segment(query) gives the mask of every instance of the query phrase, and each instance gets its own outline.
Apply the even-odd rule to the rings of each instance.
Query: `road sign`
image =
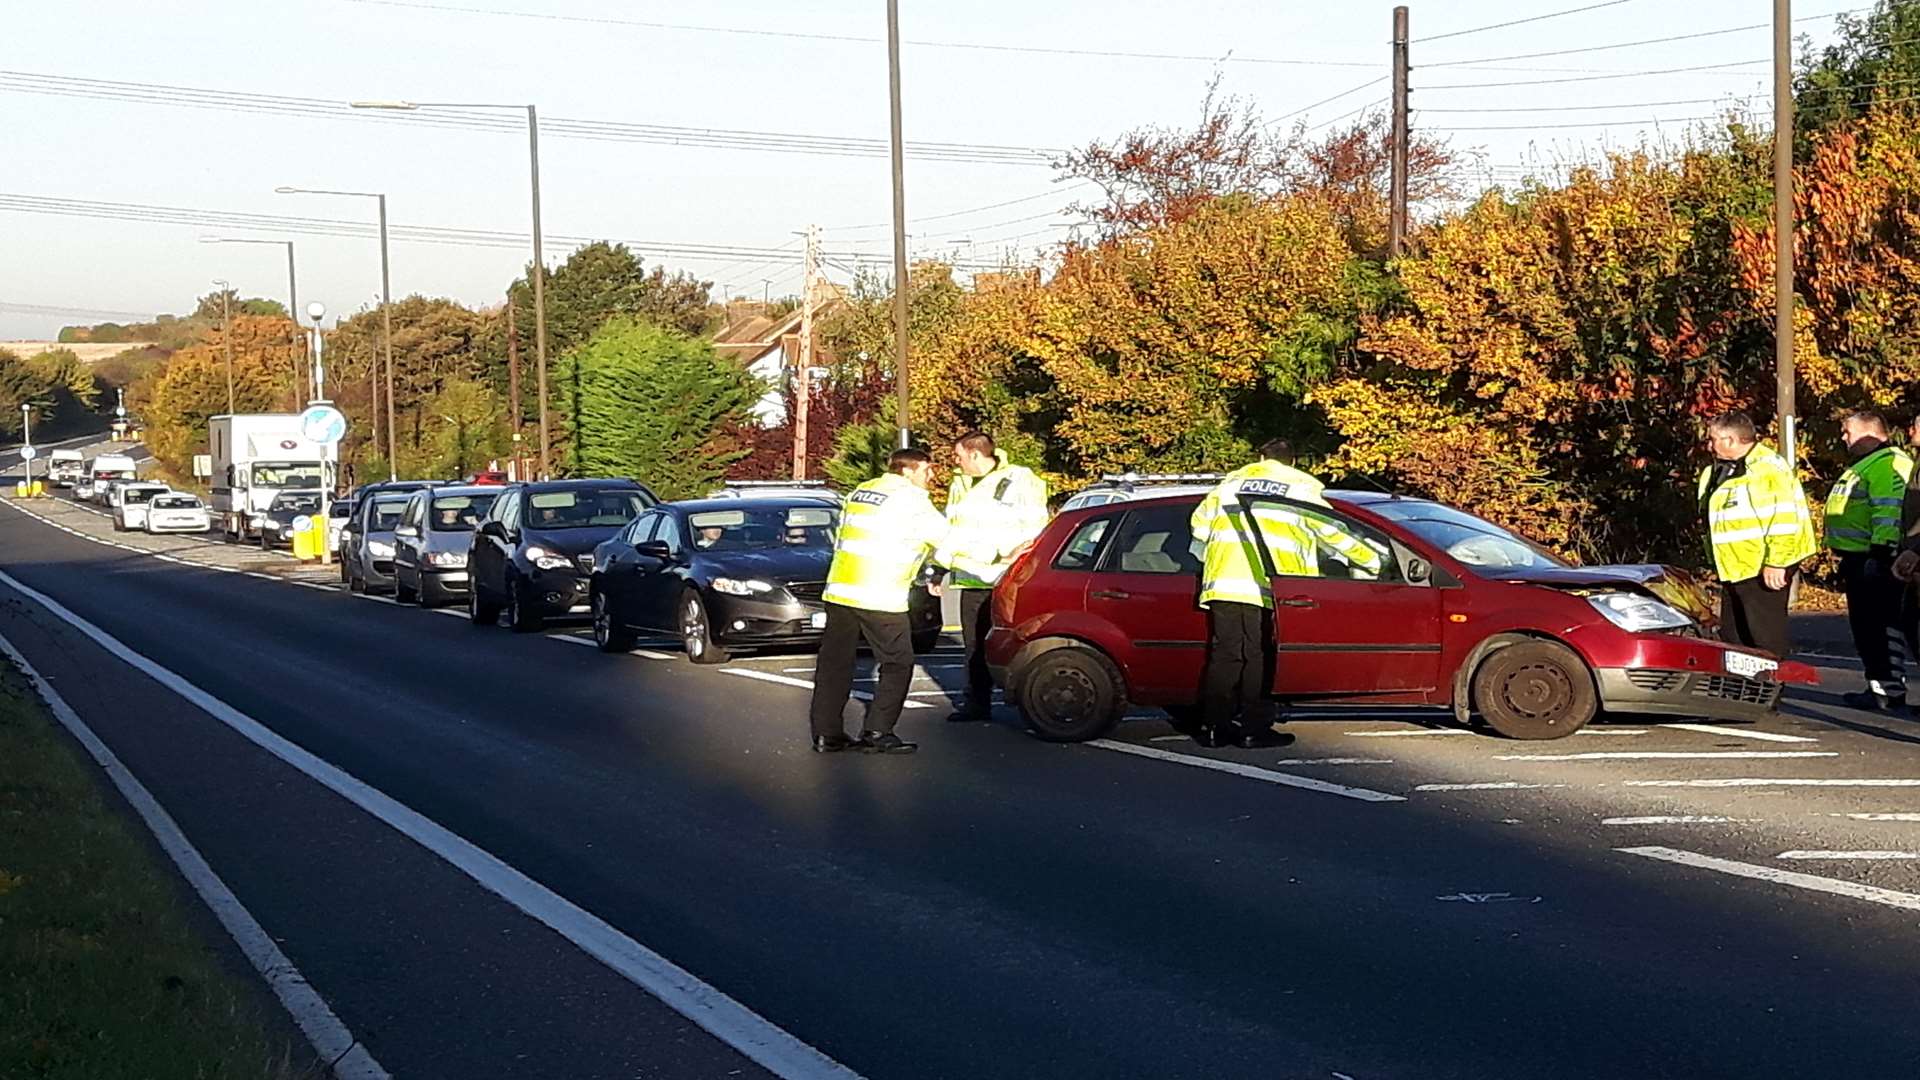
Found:
[[[301,414],[300,423],[302,434],[311,441],[324,445],[334,445],[343,438],[348,429],[347,419],[338,409],[330,405],[318,404],[309,407]]]
[[[22,447],[19,453],[23,461],[29,461],[34,459],[38,453],[37,448],[28,445]]]

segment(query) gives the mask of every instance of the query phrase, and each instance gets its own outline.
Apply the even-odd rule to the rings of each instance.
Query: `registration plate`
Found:
[[[1754,678],[1766,673],[1776,671],[1779,667],[1779,661],[1739,652],[1728,651],[1724,655],[1725,670],[1730,674],[1747,678]]]
[[[827,614],[823,611],[812,613],[809,620],[810,626],[814,629],[824,629],[827,622]]]

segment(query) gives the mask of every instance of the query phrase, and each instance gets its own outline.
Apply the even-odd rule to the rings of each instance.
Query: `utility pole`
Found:
[[[1396,258],[1402,255],[1408,229],[1409,91],[1408,42],[1409,9],[1405,5],[1393,8],[1392,16],[1392,109],[1389,254]]]
[[[794,424],[793,475],[794,480],[807,480],[808,446],[808,425],[810,406],[810,375],[813,364],[813,353],[818,241],[818,227],[810,225],[805,233],[806,240],[804,262],[801,332],[797,366],[793,380],[795,404]]]
[[[227,414],[232,415],[235,411],[235,397],[229,303],[231,289],[228,282],[217,279],[214,283],[221,286],[222,312],[222,335],[225,360],[225,369],[227,400]]]
[[[890,148],[892,179],[894,276],[894,310],[897,394],[898,446],[903,449],[910,445],[908,342],[909,307],[904,178],[903,129],[901,97],[898,0],[887,0],[890,116]]]
[[[1793,181],[1794,103],[1792,93],[1790,0],[1774,0],[1774,208],[1776,243],[1775,270],[1775,334],[1777,410],[1777,430],[1782,452],[1790,467],[1796,463],[1796,384],[1793,339],[1795,223]]]
[[[397,480],[394,408],[394,377],[392,347],[389,253],[387,222],[386,195],[378,194],[378,208],[382,272],[381,312],[383,327],[382,347],[384,356],[385,378],[387,443],[390,480]]]
[[[519,362],[519,342],[512,303],[510,298],[504,310],[506,318],[506,341],[509,381],[509,408],[513,472],[513,479],[523,479],[524,471],[521,464],[523,426],[521,380]]]
[[[550,476],[550,458],[551,452],[548,403],[548,341],[544,292],[545,271],[542,242],[537,119],[535,106],[529,103],[526,108],[530,149],[532,212],[532,233],[534,262],[533,293],[535,312],[536,358],[540,433],[539,466],[541,479]]]

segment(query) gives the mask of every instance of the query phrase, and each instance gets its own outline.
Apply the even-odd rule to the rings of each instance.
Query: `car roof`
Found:
[[[645,491],[644,486],[633,480],[625,478],[577,478],[571,479],[522,482],[516,486],[531,492],[539,492],[612,488]]]
[[[466,497],[475,495],[498,494],[503,490],[503,485],[447,484],[431,488],[433,500],[444,496]]]
[[[754,509],[813,508],[838,508],[838,501],[829,494],[824,492],[816,495],[757,496],[747,499],[722,497],[672,501],[661,505],[667,508],[689,513],[712,511],[739,511],[745,509],[742,502],[751,502]]]

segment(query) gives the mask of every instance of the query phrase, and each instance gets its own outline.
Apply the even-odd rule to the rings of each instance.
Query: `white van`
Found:
[[[90,489],[80,491],[81,497],[104,503],[109,485],[115,480],[132,481],[138,478],[137,465],[130,456],[115,454],[102,454],[87,462],[84,467],[85,476],[92,481]]]
[[[51,482],[58,487],[71,488],[85,474],[85,466],[82,454],[78,450],[57,449],[50,451],[48,457],[48,475]]]

